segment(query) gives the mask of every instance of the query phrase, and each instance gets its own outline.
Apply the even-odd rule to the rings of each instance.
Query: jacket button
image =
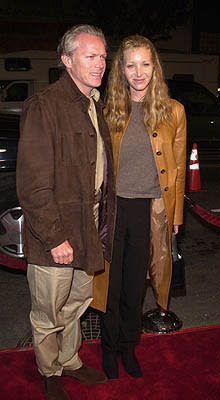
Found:
[[[157,137],[157,133],[155,131],[152,135],[153,137]]]
[[[162,175],[163,174],[166,172],[165,169],[163,169],[160,171]]]
[[[168,187],[166,187],[165,186],[164,191],[168,191]]]
[[[158,156],[162,154],[159,150],[158,152],[157,150],[156,155],[158,155]]]

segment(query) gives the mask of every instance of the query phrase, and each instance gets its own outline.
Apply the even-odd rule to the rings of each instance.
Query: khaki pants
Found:
[[[61,375],[64,368],[77,369],[82,366],[82,362],[79,357],[78,352],[82,341],[80,323],[80,318],[92,301],[93,297],[93,274],[88,274],[82,270],[64,267],[50,267],[28,264],[27,277],[31,295],[32,308],[30,314],[30,319],[32,327],[33,342],[37,365],[40,373],[45,376]],[[94,215],[96,227],[98,228],[99,202],[100,194],[94,207]]]
[[[41,374],[46,376],[57,375],[61,375],[63,368],[79,369],[82,365],[82,362],[77,354],[81,344],[81,337],[80,318],[92,301],[93,291],[93,275],[88,275],[85,271],[68,268],[45,267],[29,264],[27,274],[28,281],[31,294],[32,308],[30,315],[30,319],[32,327],[34,349],[38,368]]]

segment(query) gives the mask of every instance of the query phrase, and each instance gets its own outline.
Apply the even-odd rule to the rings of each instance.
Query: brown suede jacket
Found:
[[[66,71],[58,81],[25,101],[21,118],[21,128],[17,162],[17,191],[20,204],[25,217],[24,230],[24,250],[28,263],[49,266],[60,266],[53,261],[50,250],[68,239],[74,250],[74,259],[72,267],[78,267],[90,272],[98,271],[104,269],[104,257],[107,261],[111,260],[113,234],[115,215],[115,195],[112,150],[109,132],[103,116],[103,105],[100,100],[96,105],[99,128],[104,144],[107,161],[107,179],[104,197],[102,201],[102,219],[101,223],[105,233],[102,244],[95,225],[93,214],[96,161],[96,134],[88,113],[89,99],[81,93]]]

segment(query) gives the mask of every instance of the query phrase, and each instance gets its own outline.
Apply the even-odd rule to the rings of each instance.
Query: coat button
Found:
[[[165,186],[164,191],[168,191],[168,187],[166,187]]]
[[[153,137],[157,137],[157,133],[155,131],[152,135]]]
[[[158,152],[157,150],[156,155],[158,155],[158,156],[162,154],[159,150]]]
[[[163,169],[160,171],[162,175],[163,174],[166,172],[165,169]]]

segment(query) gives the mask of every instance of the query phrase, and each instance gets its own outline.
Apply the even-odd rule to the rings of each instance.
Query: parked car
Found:
[[[171,96],[179,101],[184,105],[187,117],[187,137],[188,157],[190,155],[193,143],[196,142],[198,147],[199,161],[201,164],[206,163],[215,164],[220,162],[220,99],[218,98],[202,85],[193,81],[178,79],[169,79],[167,82]],[[16,165],[17,150],[19,135],[19,114],[11,112],[0,112],[0,171],[7,170],[16,170]]]
[[[201,84],[192,81],[177,79],[169,79],[167,82],[171,97],[176,99],[184,105],[187,117],[187,138],[188,156],[189,158],[193,143],[197,143],[199,159],[200,163],[208,163],[213,164],[220,163],[220,99],[217,97]]]
[[[9,170],[7,171],[12,171],[16,169],[17,150],[19,137],[19,115],[12,113],[0,113],[0,171]]]

